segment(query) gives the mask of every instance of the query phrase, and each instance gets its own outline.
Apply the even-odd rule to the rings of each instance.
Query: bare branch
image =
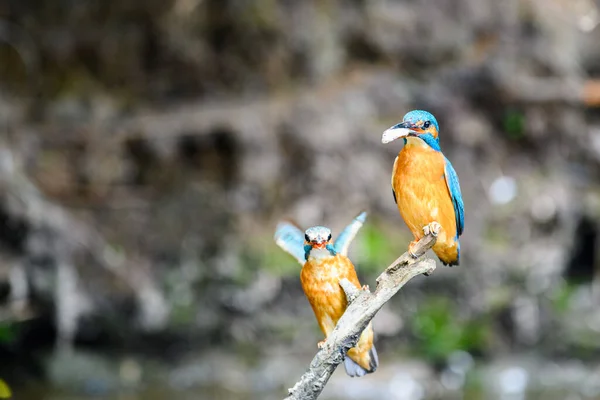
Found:
[[[356,288],[348,279],[344,278],[340,280],[339,284],[345,292],[348,303],[349,304],[353,302],[358,296],[360,293],[359,289]]]
[[[340,284],[349,299],[349,305],[325,343],[312,360],[309,368],[289,392],[289,396],[285,400],[310,399],[316,399],[320,394],[338,365],[343,362],[344,356],[348,349],[355,346],[359,336],[381,307],[411,279],[419,274],[431,274],[436,268],[434,260],[421,257],[435,244],[436,238],[432,235],[425,235],[412,249],[416,258],[407,252],[394,261],[377,279],[377,286],[375,292],[371,293],[367,290],[358,290],[351,284],[342,280]]]

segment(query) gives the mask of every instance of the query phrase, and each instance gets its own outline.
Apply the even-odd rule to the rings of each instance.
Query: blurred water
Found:
[[[504,400],[531,399],[558,400],[569,399],[600,400],[600,365],[585,365],[573,360],[560,364],[546,360],[528,357],[512,358],[488,364],[474,363],[468,354],[457,352],[452,363],[443,371],[437,373],[428,365],[418,360],[408,360],[401,362],[385,363],[376,373],[360,379],[350,379],[338,368],[320,398],[327,400],[354,399],[358,400],[379,399],[415,400],[420,399],[481,399]],[[246,369],[244,379],[232,379],[228,384],[221,376],[236,377],[236,371],[221,371],[222,366],[216,365],[214,371],[219,371],[214,382],[198,383],[208,376],[195,377],[196,383],[190,383],[186,387],[176,386],[174,381],[154,377],[133,388],[109,388],[97,382],[89,382],[83,387],[68,390],[55,388],[49,385],[34,385],[24,389],[15,390],[15,399],[26,400],[84,400],[98,398],[109,400],[216,399],[247,400],[261,399],[266,400],[284,398],[287,389],[298,376],[288,377],[286,382],[277,382],[273,385],[261,385],[269,378]],[[278,370],[262,371],[269,375],[277,375]],[[199,371],[203,370],[203,362],[198,360]],[[242,373],[243,368],[238,365],[233,367]],[[176,374],[178,367],[173,367],[172,373]],[[302,370],[303,366],[297,365],[297,369]],[[286,362],[291,363],[291,356]]]

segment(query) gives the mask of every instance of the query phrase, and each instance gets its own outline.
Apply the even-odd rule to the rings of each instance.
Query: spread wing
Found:
[[[463,233],[464,227],[464,205],[461,193],[459,181],[458,177],[452,165],[449,160],[445,157],[445,174],[444,172],[445,179],[451,198],[454,208],[457,230],[457,238]]]
[[[275,243],[285,251],[293,256],[300,264],[304,265],[305,261],[304,238],[304,234],[298,227],[287,221],[283,221],[278,223],[274,237]]]
[[[360,229],[363,225],[366,220],[367,214],[366,212],[361,212],[340,234],[335,241],[334,245],[334,249],[339,253],[343,255],[347,255],[348,249],[351,243]]]

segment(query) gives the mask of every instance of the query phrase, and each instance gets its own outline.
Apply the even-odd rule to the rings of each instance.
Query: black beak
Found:
[[[413,129],[417,127],[416,125],[410,122],[406,121],[407,122],[402,122],[392,127],[391,129],[405,128],[406,129]]]
[[[416,125],[410,122],[405,121],[393,126],[385,131],[382,136],[382,143],[386,144],[399,138],[404,137],[413,136],[417,136],[418,132],[414,129],[419,129]]]

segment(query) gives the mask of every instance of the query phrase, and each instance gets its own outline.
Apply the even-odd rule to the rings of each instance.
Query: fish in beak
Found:
[[[385,144],[389,143],[399,138],[402,138],[410,136],[416,136],[420,133],[420,129],[414,124],[410,122],[402,122],[396,125],[395,125],[383,132],[382,139],[382,143]]]

